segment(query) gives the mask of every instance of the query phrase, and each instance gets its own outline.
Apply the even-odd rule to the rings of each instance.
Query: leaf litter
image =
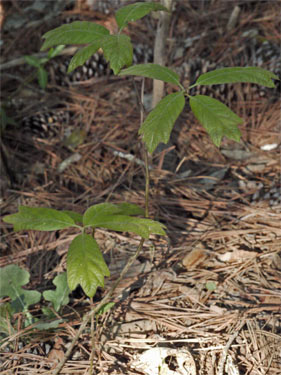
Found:
[[[232,104],[232,109],[245,120],[241,129],[250,157],[236,160],[231,157],[237,146],[233,142],[225,140],[222,146],[228,153],[221,154],[190,114],[184,114],[172,133],[171,144],[176,146],[176,164],[181,167],[172,171],[163,167],[171,152],[159,153],[153,160],[151,171],[152,186],[151,191],[150,216],[161,220],[168,228],[168,238],[151,237],[145,244],[144,251],[113,295],[114,308],[98,318],[95,334],[95,348],[94,365],[97,374],[135,374],[133,363],[136,356],[155,348],[168,347],[172,354],[186,350],[191,353],[198,375],[244,374],[278,374],[280,363],[281,241],[280,206],[271,206],[269,199],[263,198],[262,191],[269,192],[273,182],[280,188],[280,149],[265,151],[261,148],[264,144],[276,143],[278,135],[279,104],[252,100],[250,90],[245,104],[239,100]],[[116,204],[125,200],[142,206],[144,199],[143,167],[121,156],[130,155],[142,159],[136,140],[139,123],[136,95],[131,84],[126,79],[98,78],[94,90],[90,84],[73,85],[70,89],[58,88],[57,101],[70,110],[72,115],[67,125],[74,128],[84,126],[89,136],[77,148],[81,157],[78,163],[74,161],[61,173],[56,168],[74,152],[47,138],[43,140],[23,138],[20,129],[16,133],[8,129],[5,135],[5,146],[13,150],[11,156],[17,176],[17,184],[12,188],[7,181],[2,193],[1,210],[3,215],[15,212],[18,205],[42,206],[83,212],[87,206],[108,199]],[[60,314],[68,321],[61,323],[58,331],[27,331],[19,315],[16,319],[16,329],[8,338],[14,345],[12,349],[5,343],[1,350],[5,373],[42,374],[53,367],[62,356],[88,308],[83,295],[72,295],[69,305]],[[59,233],[15,233],[2,224],[1,267],[14,263],[28,269],[31,274],[30,289],[49,289],[54,277],[65,270],[66,251],[75,235],[70,229]],[[137,249],[138,241],[136,237],[97,229],[97,238],[111,272],[104,291],[98,291],[96,303],[117,278],[127,259]],[[189,21],[192,31],[190,37],[195,37],[204,25],[203,37],[188,50],[174,65],[183,63],[187,54],[200,53],[206,46],[206,34],[212,39],[212,20],[203,18],[210,14],[216,26],[223,27],[230,15],[229,3],[221,1],[218,6],[191,2],[185,6],[195,17]],[[265,37],[280,37],[276,21],[276,11],[267,4],[257,4],[253,12],[247,3],[240,19],[256,28],[257,21]],[[74,353],[64,368],[64,374],[84,373],[89,367],[91,340],[89,332],[84,332]],[[240,31],[231,40],[231,33],[224,35],[218,32],[213,51],[221,60],[225,43],[239,39]],[[186,26],[185,12],[181,14],[173,30],[177,38],[185,38]],[[17,50],[24,56],[30,48],[26,38]],[[11,77],[3,76],[10,89],[17,86]],[[133,32],[139,39],[144,38],[141,24]],[[36,160],[45,166],[38,171],[32,166],[31,160]],[[47,107],[52,102],[50,95],[45,94],[42,99]],[[40,305],[35,305],[32,314],[40,316]],[[16,115],[20,119],[25,109],[19,105]],[[27,35],[35,38],[35,29],[27,28]],[[252,196],[260,190],[260,199],[251,201]],[[170,357],[169,370],[177,369]],[[21,141],[17,148],[13,148],[15,138]],[[11,44],[15,45],[22,38],[18,35]],[[36,33],[42,28],[42,34],[47,26],[41,25]],[[18,74],[26,74],[21,66]],[[252,166],[259,164],[258,173]],[[85,14],[83,8],[75,12]],[[200,12],[205,5],[207,13]],[[11,5],[7,12],[15,11]],[[258,184],[248,184],[252,180]]]

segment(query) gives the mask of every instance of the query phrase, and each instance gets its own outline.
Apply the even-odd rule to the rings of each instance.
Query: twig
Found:
[[[227,31],[232,31],[236,25],[237,23],[238,18],[241,10],[239,6],[235,6],[231,14],[226,27]]]
[[[223,375],[224,371],[225,364],[228,352],[233,342],[237,337],[238,336],[240,331],[244,325],[245,323],[245,318],[243,318],[241,323],[238,327],[235,332],[229,339],[223,350],[218,366],[217,375]]]
[[[154,63],[161,65],[165,65],[165,46],[168,34],[171,15],[171,13],[164,12],[160,12],[159,20],[158,25],[157,31],[155,39],[154,50]],[[163,95],[164,87],[164,81],[154,80],[153,83],[153,90],[152,105],[153,109],[161,99]],[[161,0],[162,5],[166,6],[169,11],[172,9],[172,0]]]

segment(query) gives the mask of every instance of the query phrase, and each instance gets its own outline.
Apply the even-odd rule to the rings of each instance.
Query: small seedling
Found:
[[[54,48],[51,48],[48,52],[47,56],[46,57],[42,57],[40,58],[35,56],[29,55],[24,56],[26,63],[36,68],[37,79],[40,87],[45,90],[46,87],[48,82],[48,74],[44,66],[48,61],[60,54],[60,52],[64,49],[65,45],[59,45]]]
[[[41,293],[35,290],[24,289],[23,286],[25,286],[29,283],[30,275],[28,271],[22,269],[16,265],[9,265],[0,269],[0,298],[9,297],[10,301],[0,305],[0,338],[3,338],[16,332],[16,326],[13,322],[13,315],[15,314],[22,313],[24,325],[25,328],[32,324],[32,327],[38,329],[50,329],[57,328],[62,319],[58,319],[54,320],[51,322],[45,320],[57,318],[56,317],[52,310],[53,309],[58,313],[61,309],[61,308],[69,303],[69,295],[70,291],[67,284],[66,273],[63,273],[56,276],[53,282],[56,287],[56,290],[47,290],[42,293],[45,300],[51,302],[49,307],[42,307],[43,315],[40,319],[34,317],[29,310],[30,306],[38,303],[41,299]]]

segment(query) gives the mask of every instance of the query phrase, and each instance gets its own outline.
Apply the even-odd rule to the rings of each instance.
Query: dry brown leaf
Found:
[[[55,340],[55,344],[53,348],[49,353],[47,358],[53,362],[52,368],[55,368],[58,363],[63,360],[64,356],[64,352],[63,347],[64,343],[62,339],[63,338],[57,337]]]
[[[186,255],[185,256],[182,262],[183,266],[188,270],[189,270],[194,267],[201,263],[206,259],[207,255],[206,251],[202,243],[199,243],[191,252]]]

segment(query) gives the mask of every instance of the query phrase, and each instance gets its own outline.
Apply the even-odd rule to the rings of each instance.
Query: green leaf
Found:
[[[212,281],[207,281],[205,285],[207,290],[209,291],[213,291],[216,290],[217,287],[216,282]]]
[[[125,232],[131,232],[137,234],[143,238],[148,239],[150,234],[165,235],[164,225],[152,220],[148,219],[135,217],[124,215],[115,215],[111,215],[104,217],[100,218],[96,218],[92,223],[88,223],[94,227],[101,227],[116,231]]]
[[[1,304],[0,305],[0,338],[1,340],[1,336],[4,337],[12,335],[16,332],[15,331],[11,323],[12,314],[13,312],[12,311],[11,304],[9,303]]]
[[[67,147],[74,149],[84,142],[84,141],[86,137],[86,133],[84,129],[74,129],[70,135],[64,140],[63,144]]]
[[[229,83],[246,82],[258,84],[267,87],[274,88],[275,86],[272,79],[278,79],[280,78],[271,72],[261,68],[257,67],[232,67],[230,68],[223,68],[202,74],[197,80],[195,84],[190,87],[193,87],[199,85],[208,85]]]
[[[167,143],[170,137],[171,132],[174,124],[176,120],[182,111],[185,104],[185,100],[183,92],[178,92],[176,93],[170,94],[163,98],[157,105],[148,115],[141,127],[139,131],[139,134],[143,135],[143,139],[146,145],[149,152],[152,153],[160,142]]]
[[[101,308],[97,311],[96,316],[99,316],[105,313],[111,309],[115,304],[114,302],[109,302],[101,306]]]
[[[62,306],[68,304],[69,300],[69,295],[70,291],[67,282],[67,276],[65,272],[58,275],[54,278],[53,283],[56,287],[56,290],[48,290],[43,292],[43,297],[48,301],[52,302],[54,309],[58,312]]]
[[[109,30],[101,25],[92,22],[84,21],[76,21],[69,24],[63,25],[59,27],[49,31],[43,35],[43,38],[46,39],[41,48],[41,50],[45,50],[50,47],[57,45],[80,44],[86,44],[96,42],[104,36],[109,34]]]
[[[158,234],[165,237],[164,225],[152,220],[148,219],[142,219],[142,218],[123,215],[114,215],[103,219],[97,222],[95,226],[105,228],[119,232],[131,232],[136,234],[144,238],[148,239],[151,234]]]
[[[39,68],[41,64],[40,61],[40,59],[34,56],[30,56],[26,55],[28,56],[24,56],[25,61],[30,65],[34,67]]]
[[[44,89],[46,88],[48,79],[48,74],[46,70],[42,67],[39,67],[37,71],[38,82],[41,88]]]
[[[9,319],[12,318],[12,313],[11,306],[9,302],[5,303],[1,303],[0,306],[0,316],[1,318],[5,318]],[[1,287],[0,289],[1,291]]]
[[[70,290],[73,290],[80,284],[87,296],[93,297],[98,286],[104,287],[104,276],[109,276],[110,274],[107,266],[104,260],[97,243],[93,237],[84,233],[75,238],[70,245],[67,257],[67,279]]]
[[[73,219],[75,223],[82,223],[83,221],[83,216],[80,214],[76,212],[68,210],[64,210],[60,212],[66,213],[69,217]]]
[[[101,203],[90,207],[87,209],[83,216],[83,226],[92,225],[101,218],[108,217],[106,216],[120,213],[120,210],[118,206],[114,204],[108,203]]]
[[[68,69],[68,73],[72,72],[76,67],[81,66],[100,48],[100,41],[97,41],[79,50],[72,58],[69,64]]]
[[[41,293],[34,291],[22,289],[22,286],[28,283],[30,275],[27,271],[22,269],[15,265],[9,265],[3,268],[0,268],[0,281],[1,279],[0,288],[0,297],[10,297],[12,301],[11,305],[13,312],[19,312],[26,311],[30,305],[38,303],[41,297]]]
[[[149,219],[137,218],[128,215],[133,215],[144,214],[143,209],[135,205],[126,203],[118,204],[102,203],[93,206],[86,210],[83,219],[83,224],[86,226],[101,227],[117,231],[126,232],[132,232],[139,235],[144,238],[148,238],[150,234],[154,234],[165,235],[164,225]]]
[[[226,136],[231,139],[239,142],[240,138],[240,132],[237,125],[244,121],[229,109],[229,108],[219,101],[210,97],[202,95],[198,95],[190,97],[190,105],[193,113],[198,120],[205,128],[216,146],[219,147],[222,137]]]
[[[63,229],[71,226],[75,226],[75,222],[70,216],[63,212],[58,211],[54,209],[49,208],[20,206],[18,213],[6,216],[2,219],[7,223],[13,224],[16,231],[23,230],[34,230],[49,231]]]
[[[132,63],[133,54],[133,50],[132,45],[128,36],[123,34],[118,34],[116,35],[109,35],[104,37],[101,41],[101,47],[103,50],[105,59],[110,63],[110,67],[113,71],[115,75],[118,74],[121,69],[125,66],[130,66]]]
[[[83,223],[85,226],[88,225],[95,226],[95,222],[98,222],[109,216],[120,214],[121,215],[144,215],[144,210],[138,206],[134,204],[124,203],[120,204],[102,203],[101,204],[97,204],[88,208],[84,214],[83,219]]]
[[[51,48],[48,52],[48,59],[51,59],[55,57],[60,54],[65,47],[65,45],[59,45],[54,48]]]
[[[100,203],[102,204],[97,204],[88,208],[84,214],[83,219],[83,225],[93,225],[93,223],[109,216],[118,214],[125,215],[140,215],[144,214],[144,210],[138,206],[134,204],[124,203],[118,204],[104,203]]]
[[[58,328],[59,324],[63,323],[65,321],[62,319],[57,319],[49,322],[47,321],[40,321],[37,323],[33,324],[33,328],[36,329],[41,330],[45,330],[54,329]]]
[[[165,82],[175,84],[179,86],[180,85],[179,78],[178,74],[166,67],[156,64],[149,63],[147,64],[141,64],[132,66],[126,69],[123,69],[119,74],[120,76],[129,75],[136,75],[150,78],[164,81]]]
[[[40,64],[41,66],[48,62],[49,60],[49,58],[45,57],[41,58],[40,59]]]
[[[118,10],[115,15],[116,20],[118,25],[120,29],[122,29],[127,26],[128,23],[140,19],[151,12],[152,11],[156,11],[160,10],[165,11],[169,11],[165,7],[158,3],[150,2],[151,3],[138,2],[140,3],[135,3],[131,5],[126,6]]]
[[[135,204],[132,204],[124,202],[125,203],[117,204],[116,205],[118,208],[118,214],[133,216],[136,215],[144,215],[145,211],[142,208]]]

